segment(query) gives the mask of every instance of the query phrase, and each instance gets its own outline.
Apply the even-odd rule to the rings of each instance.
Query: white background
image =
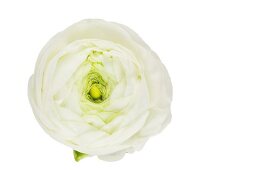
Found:
[[[60,0],[45,0],[41,1],[29,0],[0,0],[0,96],[1,109],[0,124],[0,169],[31,169],[80,170],[91,169],[132,170],[136,169],[197,170],[241,169],[248,170],[255,169],[255,11],[255,3],[251,0],[169,0],[133,0],[100,0],[72,0],[68,1]],[[151,138],[142,151],[126,155],[121,161],[110,163],[101,161],[94,157],[85,159],[77,163],[73,160],[72,150],[50,138],[40,127],[34,117],[27,98],[27,85],[29,77],[33,72],[38,53],[51,36],[72,24],[86,18],[100,18],[125,24],[137,32],[158,54],[170,73],[174,89],[174,100],[172,104],[172,110],[173,118],[171,123],[161,134]]]

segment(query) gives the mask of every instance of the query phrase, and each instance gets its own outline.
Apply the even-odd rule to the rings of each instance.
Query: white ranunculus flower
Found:
[[[30,78],[28,90],[30,102],[35,116],[42,127],[49,135],[58,141],[70,147],[74,150],[74,156],[77,161],[86,156],[92,156],[97,155],[100,159],[111,161],[121,159],[125,154],[141,149],[149,137],[160,132],[169,122],[171,118],[170,107],[172,95],[172,88],[169,76],[165,68],[155,53],[131,30],[127,27],[116,23],[99,20],[84,20],[71,26],[62,32],[53,37],[42,50],[37,61],[34,75]]]

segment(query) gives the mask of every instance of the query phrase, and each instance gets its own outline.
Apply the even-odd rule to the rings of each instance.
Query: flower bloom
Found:
[[[84,20],[71,26],[53,37],[42,50],[37,61],[34,74],[30,77],[28,91],[29,99],[35,116],[43,129],[54,139],[70,147],[74,150],[74,156],[77,161],[86,156],[98,156],[100,159],[110,161],[121,159],[125,153],[130,153],[142,148],[150,136],[157,134],[168,124],[171,118],[170,107],[172,96],[172,88],[170,79],[166,69],[157,56],[138,36],[138,35],[127,27],[116,23],[99,20]]]

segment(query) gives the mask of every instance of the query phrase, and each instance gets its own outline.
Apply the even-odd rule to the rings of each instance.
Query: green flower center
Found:
[[[116,84],[116,83],[111,74],[109,74],[105,68],[104,62],[105,63],[111,64],[112,60],[111,56],[109,56],[102,51],[98,50],[93,50],[88,54],[87,58],[84,63],[84,67],[89,66],[90,68],[89,72],[85,75],[84,76],[82,80],[82,96],[81,101],[86,103],[88,101],[92,103],[98,104],[103,102],[107,100]]]
[[[83,93],[85,98],[91,102],[96,103],[100,103],[104,101],[109,97],[110,93],[110,86],[103,78],[100,73],[97,72],[96,69],[93,69],[85,76],[84,87]]]
[[[89,92],[90,96],[95,100],[101,98],[102,95],[100,90],[97,86],[97,84],[93,84]]]

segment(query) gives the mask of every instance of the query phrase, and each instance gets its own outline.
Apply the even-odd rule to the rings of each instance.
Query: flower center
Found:
[[[84,81],[84,85],[83,96],[88,100],[93,103],[101,103],[107,99],[109,97],[111,89],[111,83],[110,81],[106,82],[103,78],[100,73],[99,73],[94,69],[92,69],[85,77]]]
[[[102,94],[100,90],[97,86],[97,84],[93,84],[89,92],[90,95],[94,100],[98,99],[102,97]]]

